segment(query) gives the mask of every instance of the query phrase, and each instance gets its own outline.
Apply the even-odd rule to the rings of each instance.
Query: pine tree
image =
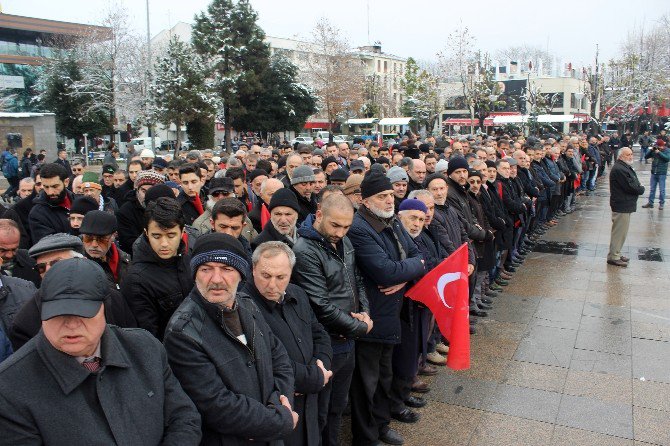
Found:
[[[226,150],[231,151],[231,126],[238,127],[235,120],[237,116],[243,116],[263,89],[262,74],[269,64],[270,49],[264,41],[265,34],[257,23],[257,15],[247,0],[239,0],[235,3],[231,0],[214,0],[209,6],[206,13],[196,15],[192,35],[192,42],[195,49],[207,62],[208,76],[212,81],[212,89],[222,101],[222,116],[225,127],[225,142]]]
[[[159,59],[155,71],[155,82],[150,88],[152,104],[151,108],[152,114],[156,121],[166,126],[175,124],[177,132],[177,141],[175,147],[175,153],[181,145],[180,130],[183,125],[190,121],[213,116],[216,109],[216,102],[213,95],[209,91],[205,82],[205,76],[201,60],[188,45],[181,41],[177,37],[173,37],[169,42],[165,56]]]

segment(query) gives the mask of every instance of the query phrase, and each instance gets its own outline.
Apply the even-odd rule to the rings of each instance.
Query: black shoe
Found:
[[[495,297],[499,295],[498,294],[497,292],[490,289],[487,289],[485,293],[485,296],[491,297]]]
[[[408,399],[404,401],[405,405],[409,407],[416,408],[421,408],[425,406],[426,406],[427,402],[424,398],[414,396],[410,396]]]
[[[485,311],[480,310],[476,309],[471,309],[469,312],[470,315],[478,317],[487,317],[488,315],[489,314]]]
[[[471,335],[476,334],[476,330],[474,326],[470,324],[469,331]]]
[[[407,408],[402,411],[401,413],[391,414],[391,417],[396,420],[405,423],[413,423],[417,422],[420,418],[419,414]]]
[[[380,433],[379,438],[380,441],[387,444],[400,446],[404,444],[404,440],[402,436],[398,432],[393,429],[389,428],[388,430],[383,433]]]
[[[486,298],[482,298],[481,301],[483,303],[487,305],[490,305],[494,302],[490,299]]]
[[[512,273],[517,271],[516,270],[515,266],[512,266],[508,267],[504,267],[505,271],[512,272]]]
[[[486,304],[482,302],[483,303],[478,304],[478,309],[481,310],[490,310],[494,307],[490,306],[492,305]]]

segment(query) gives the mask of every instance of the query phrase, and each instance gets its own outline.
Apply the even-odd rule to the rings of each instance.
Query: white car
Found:
[[[299,136],[295,138],[290,142],[293,147],[296,143],[301,144],[311,145],[314,143],[314,139],[312,137],[306,136]]]

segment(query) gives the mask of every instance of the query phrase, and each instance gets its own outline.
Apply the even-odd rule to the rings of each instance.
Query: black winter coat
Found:
[[[115,189],[114,194],[114,198],[119,208],[127,201],[133,197],[128,195],[134,190],[134,183],[129,179],[120,186],[120,187]]]
[[[292,186],[291,186],[290,190],[294,193],[298,201],[299,207],[298,218],[296,226],[299,227],[304,220],[311,214],[315,214],[317,207],[316,200],[313,193],[310,200],[307,199],[303,196]]]
[[[259,235],[262,231],[261,222],[261,217],[262,205],[265,204],[261,198],[259,197],[258,201],[254,205],[252,209],[248,214],[248,217],[252,223],[253,227]]]
[[[183,190],[177,197],[177,201],[181,207],[186,225],[192,225],[195,220],[201,215],[196,208],[191,199]],[[203,200],[201,196],[201,201],[204,211],[204,208],[207,200]]]
[[[27,250],[23,249],[18,249],[14,257],[13,267],[11,271],[11,276],[19,278],[33,283],[37,287],[39,288],[41,284],[41,277],[34,268],[36,263],[34,259],[30,257]],[[3,269],[3,273],[5,273],[4,268]]]
[[[484,240],[486,236],[485,231],[477,223],[472,215],[468,201],[466,187],[460,185],[450,178],[447,178],[448,184],[448,194],[447,201],[451,207],[453,207],[458,214],[468,235],[471,240]]]
[[[434,229],[439,241],[446,251],[449,256],[464,243],[468,243],[468,264],[476,265],[476,254],[465,229],[455,209],[447,204],[441,205],[436,204],[433,219],[429,226]]]
[[[264,229],[260,232],[258,236],[254,238],[251,242],[251,247],[253,251],[261,244],[268,241],[280,241],[286,244],[293,249],[293,241],[287,237],[278,232],[270,220],[269,220]]]
[[[32,243],[35,244],[45,236],[57,233],[69,233],[70,228],[69,217],[69,209],[59,205],[55,206],[48,203],[45,192],[43,190],[33,201],[34,205],[29,214],[29,226],[31,234]],[[71,204],[75,198],[71,191],[65,191]]]
[[[82,367],[74,357],[66,355],[53,347],[42,332],[0,365],[0,429],[3,445],[54,445],[59,444],[84,445],[197,446],[201,438],[200,416],[170,369],[165,352],[160,343],[143,330],[122,328],[107,325],[100,341],[101,359],[100,370],[95,374]]]
[[[190,266],[190,256],[185,251],[184,242],[181,243],[177,256],[167,260],[160,259],[150,246],[146,235],[142,235],[137,244],[132,261],[121,288],[121,292],[127,301],[137,320],[138,326],[145,329],[158,338],[162,340],[165,328],[173,313],[184,299],[190,292],[194,284]]]
[[[294,394],[294,373],[285,348],[273,333],[254,302],[243,293],[237,293],[236,304],[243,333],[247,340],[247,346],[234,336],[221,320],[221,311],[217,306],[206,301],[194,287],[192,292],[182,303],[172,317],[166,331],[164,343],[172,370],[202,416],[203,446],[218,446],[261,445],[284,446],[283,439],[289,436],[293,430],[292,416],[289,410],[280,404],[279,395],[285,395],[293,405]]]
[[[621,213],[632,213],[636,211],[638,197],[645,193],[645,188],[640,183],[635,172],[631,166],[622,160],[618,159],[614,164],[610,172],[610,204],[612,212]]]
[[[133,249],[133,244],[138,237],[142,234],[144,227],[144,218],[145,208],[141,206],[136,197],[136,192],[132,191],[129,195],[127,200],[116,213],[118,230],[118,239],[120,248],[124,251],[132,255]]]
[[[98,259],[94,259],[86,255],[86,257],[100,265],[105,273],[111,284],[117,289],[119,289],[125,278],[131,262],[131,258],[130,255],[118,248],[115,243],[110,246],[110,251],[107,256],[108,257],[107,261],[103,262]],[[118,261],[116,267],[116,271],[112,271],[109,261],[112,255],[111,250],[116,250],[118,257]]]
[[[37,193],[34,190],[29,196],[19,200],[13,207],[9,209],[3,214],[2,218],[11,219],[15,221],[19,227],[20,235],[20,243],[19,247],[23,249],[28,249],[33,245],[29,225],[29,215],[34,205],[33,200],[37,197]]]
[[[526,195],[532,198],[537,198],[540,193],[540,189],[537,182],[536,178],[532,175],[528,169],[518,167],[517,172],[517,176],[523,185],[523,189]],[[541,181],[540,184],[541,187]]]
[[[480,193],[476,196],[470,192],[468,194],[469,202],[473,213],[487,233],[487,238],[483,241],[473,241],[472,243],[477,254],[477,267],[479,271],[490,271],[495,265],[495,238],[488,220],[485,215],[481,201],[482,194],[480,189]]]
[[[37,334],[41,328],[41,310],[42,296],[38,290],[34,295],[20,310],[15,316],[11,330],[7,333],[15,352]],[[104,310],[106,323],[126,328],[137,328],[137,323],[134,316],[120,292],[110,286],[104,302]]]
[[[366,334],[367,324],[352,317],[350,313],[369,312],[369,307],[362,275],[356,264],[354,248],[348,238],[344,237],[337,251],[312,227],[299,229],[300,236],[293,249],[296,255],[296,263],[293,269],[292,282],[300,286],[306,293],[318,320],[334,338],[334,342],[357,338]]]
[[[320,359],[327,370],[331,370],[332,354],[333,354],[329,335],[317,320],[310,306],[308,297],[299,286],[288,284],[282,303],[278,304],[264,298],[256,288],[251,279],[242,290],[252,298],[272,331],[286,349],[295,377],[295,396],[293,408],[300,416],[297,426],[286,440],[287,444],[294,446],[309,445],[318,445],[320,441],[318,393],[323,389],[324,375],[315,362]]]
[[[422,276],[425,272],[420,252],[409,235],[395,217],[386,223],[372,214],[365,206],[361,206],[356,213],[348,235],[355,250],[356,262],[363,276],[370,308],[370,316],[373,321],[373,330],[362,338],[366,341],[396,344],[400,342],[401,329],[399,316],[406,286],[393,294],[387,296],[379,290],[379,286],[387,287],[414,280]]]

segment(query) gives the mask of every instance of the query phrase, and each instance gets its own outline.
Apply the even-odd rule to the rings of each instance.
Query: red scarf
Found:
[[[183,254],[184,252],[184,254],[188,253],[188,234],[185,232],[183,232],[182,236],[182,240],[184,244]]]
[[[263,229],[271,217],[270,213],[267,208],[266,204],[262,204],[261,210],[261,214],[260,218],[261,222],[261,229]]]
[[[118,270],[117,272],[119,261],[119,253],[116,245],[112,242],[110,249],[108,259],[108,264],[111,270],[114,277],[115,283],[118,283]]]
[[[498,192],[501,199],[503,198],[503,190],[501,182],[499,182],[498,185]]]
[[[69,197],[67,193],[66,193],[64,198],[59,206],[63,207],[69,211],[71,207],[71,202]]]
[[[199,194],[190,200],[196,209],[199,215],[202,215],[204,212],[203,206],[201,202]]]

